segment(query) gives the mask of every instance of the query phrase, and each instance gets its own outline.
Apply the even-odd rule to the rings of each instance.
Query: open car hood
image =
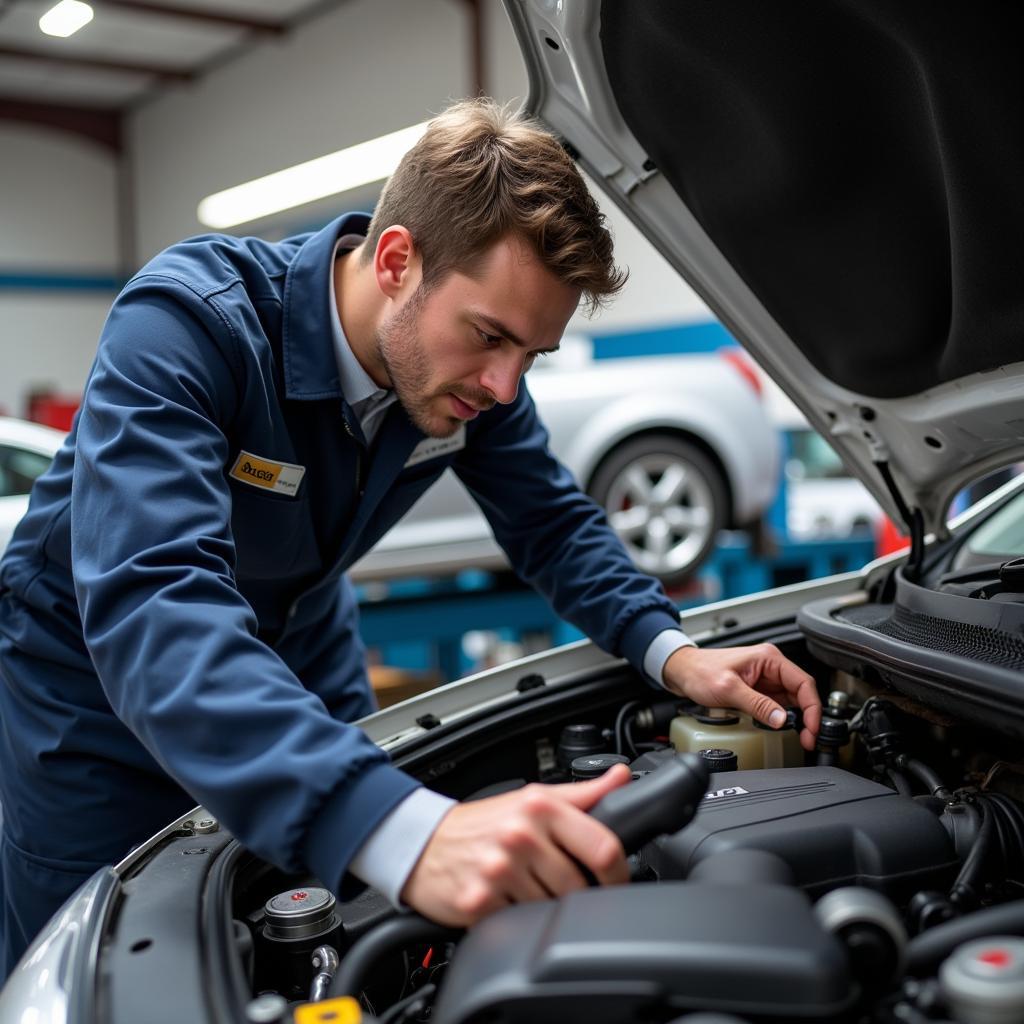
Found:
[[[1017,4],[922,2],[918,0],[793,0],[781,5],[752,0],[505,0],[531,76],[529,108],[561,135],[580,163],[684,277],[835,448],[898,524],[920,511],[919,527],[942,536],[949,502],[966,483],[1024,457],[1024,259],[1022,14]]]

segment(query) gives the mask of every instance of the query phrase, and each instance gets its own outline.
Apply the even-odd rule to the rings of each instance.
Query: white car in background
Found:
[[[38,424],[12,418],[0,417],[0,554],[6,548],[15,527],[28,507],[29,493],[34,482],[49,466],[64,440],[65,434],[58,430]]]
[[[796,542],[837,540],[866,535],[877,535],[885,517],[877,500],[843,462],[837,451],[825,436],[810,426],[805,416],[771,379],[764,375],[763,381],[766,403],[771,417],[783,439],[783,477],[785,489],[785,518],[787,539]]]
[[[776,495],[780,469],[780,439],[763,402],[758,375],[737,348],[714,353],[593,359],[589,339],[566,337],[558,354],[537,363],[526,381],[551,438],[550,446],[588,494],[604,507],[637,566],[671,586],[689,578],[710,553],[719,529],[754,527]],[[508,566],[481,512],[450,470],[350,572],[356,581],[446,573],[469,567],[500,568]]]

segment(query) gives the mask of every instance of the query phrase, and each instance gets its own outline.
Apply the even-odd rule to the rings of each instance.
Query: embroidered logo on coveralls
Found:
[[[266,460],[249,452],[241,450],[229,474],[232,478],[259,488],[292,496],[296,495],[305,471],[303,466]]]

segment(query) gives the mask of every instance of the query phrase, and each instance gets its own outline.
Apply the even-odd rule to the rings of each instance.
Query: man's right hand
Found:
[[[602,884],[624,883],[629,879],[625,855],[617,836],[586,813],[606,795],[632,778],[626,765],[616,765],[601,777],[584,783],[553,785],[533,784],[514,792],[454,806],[441,820],[400,893],[402,901],[433,920],[452,926],[469,926],[498,909],[516,903],[551,898],[587,885],[574,860],[586,866]]]

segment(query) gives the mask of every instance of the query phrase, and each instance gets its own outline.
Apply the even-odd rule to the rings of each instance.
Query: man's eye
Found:
[[[477,327],[477,332],[481,339],[487,347],[496,347],[501,343],[502,337],[497,335],[489,334]]]
[[[537,351],[530,352],[525,361],[525,370],[527,371],[532,368],[538,358],[545,358],[552,354],[552,352],[547,350],[539,350]]]

